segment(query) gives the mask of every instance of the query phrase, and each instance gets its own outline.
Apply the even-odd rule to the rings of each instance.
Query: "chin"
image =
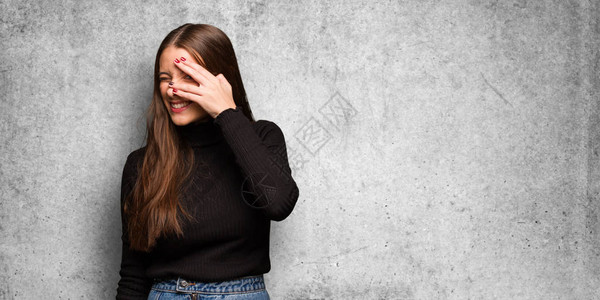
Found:
[[[193,121],[191,119],[187,118],[176,117],[176,118],[171,117],[172,122],[176,125],[179,126],[184,126],[189,124]]]
[[[204,116],[198,116],[193,118],[191,117],[186,117],[180,116],[174,117],[176,118],[171,117],[172,122],[176,125],[179,126],[185,126],[192,123],[197,122],[202,122],[211,121],[208,119],[212,119],[207,115],[202,115]]]

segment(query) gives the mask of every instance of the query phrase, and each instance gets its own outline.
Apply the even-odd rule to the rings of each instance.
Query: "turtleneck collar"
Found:
[[[221,130],[218,126],[214,121],[214,119],[211,119],[208,121],[192,123],[182,126],[176,126],[178,132],[183,139],[189,142],[192,147],[200,147],[216,143],[224,138],[223,137]]]

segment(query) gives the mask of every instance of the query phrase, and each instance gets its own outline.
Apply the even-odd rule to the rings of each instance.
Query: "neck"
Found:
[[[177,131],[182,139],[186,140],[192,147],[199,147],[208,145],[216,143],[223,138],[220,128],[215,124],[213,118],[209,117],[208,119],[199,120],[189,124],[182,126],[176,126]]]

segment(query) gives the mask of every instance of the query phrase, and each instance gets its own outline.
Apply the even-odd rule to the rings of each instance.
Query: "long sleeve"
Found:
[[[127,232],[127,224],[123,209],[124,200],[126,195],[131,191],[136,178],[136,163],[132,152],[128,157],[124,167],[121,188],[121,204],[122,240],[122,253],[121,268],[119,273],[121,277],[118,283],[116,300],[143,300],[147,299],[152,284],[152,280],[145,277],[145,272],[148,259],[148,253],[129,249],[129,240]]]
[[[239,165],[244,176],[244,182],[240,189],[245,201],[254,208],[260,209],[267,218],[277,221],[284,220],[292,211],[299,196],[299,190],[292,176],[288,161],[285,141],[283,133],[279,127],[271,121],[262,120],[256,121],[253,125],[238,105],[235,109],[230,108],[223,111],[212,121],[220,127],[226,141],[234,153],[237,165]]]

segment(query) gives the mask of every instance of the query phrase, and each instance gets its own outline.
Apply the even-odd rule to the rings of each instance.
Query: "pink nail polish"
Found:
[[[173,89],[173,93],[177,93],[177,89]]]
[[[181,62],[177,59],[175,59],[174,61],[175,63],[179,63]]]
[[[187,60],[183,57],[181,57],[181,61],[185,62]]]

